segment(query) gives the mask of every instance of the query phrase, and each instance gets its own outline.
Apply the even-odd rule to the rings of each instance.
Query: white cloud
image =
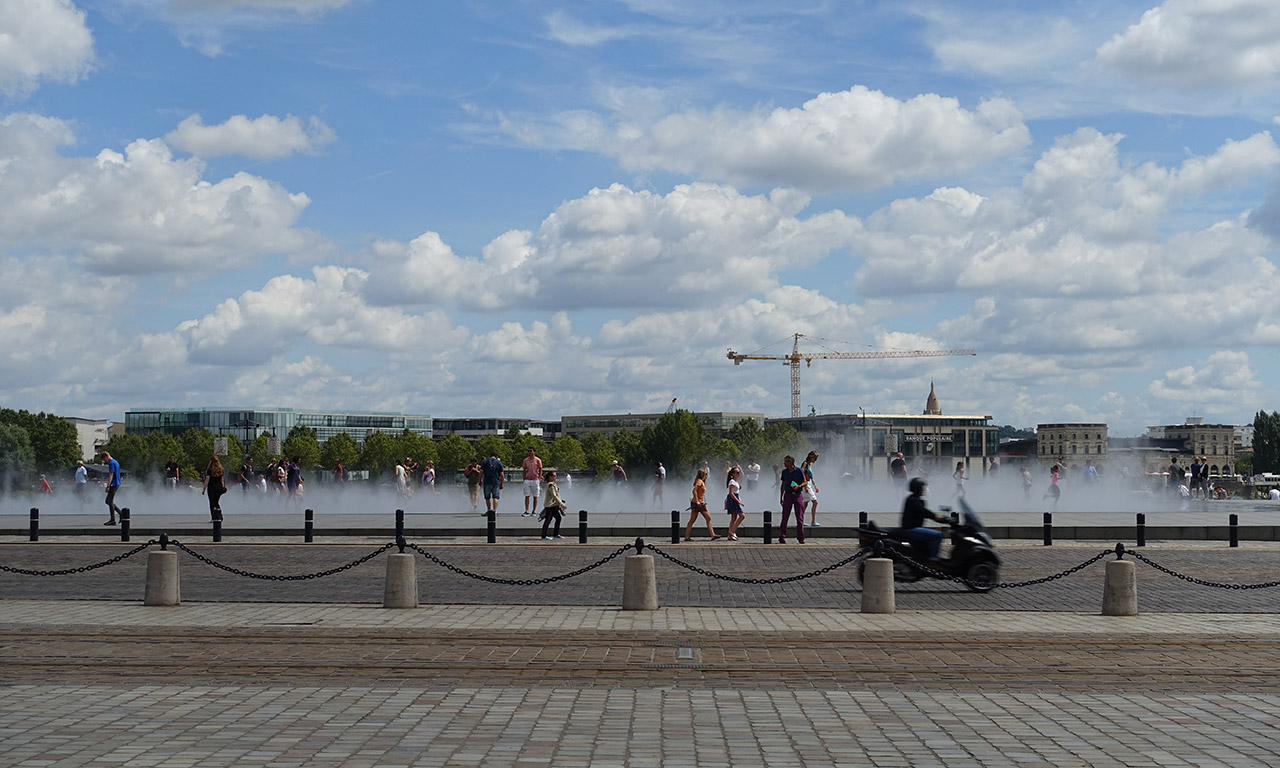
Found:
[[[30,246],[73,250],[94,270],[109,273],[139,273],[180,269],[204,270],[246,263],[263,254],[295,252],[318,242],[312,234],[293,226],[310,199],[304,194],[291,194],[270,180],[242,172],[213,182],[204,179],[204,164],[197,159],[177,160],[163,141],[139,139],[129,144],[123,153],[104,148],[96,157],[64,157],[57,150],[74,139],[69,127],[60,120],[29,114],[12,114],[0,119],[0,247]]]
[[[596,152],[616,158],[628,170],[662,169],[742,185],[780,185],[806,190],[871,190],[923,176],[958,172],[1023,149],[1030,136],[1015,105],[1004,99],[983,100],[975,110],[965,110],[956,99],[925,93],[904,101],[858,85],[846,91],[821,94],[797,108],[758,109],[750,113],[730,108],[669,114],[653,122],[632,122],[634,116],[617,114],[610,118],[590,111],[565,112],[544,123],[506,118],[503,130],[526,143]]]
[[[239,29],[258,29],[311,20],[352,4],[354,0],[121,0],[126,3],[139,7],[172,25],[183,44],[197,49],[207,56],[216,56],[221,53],[229,33]]]
[[[1181,89],[1205,89],[1258,85],[1273,85],[1280,70],[1280,6],[1270,0],[1167,0],[1160,5],[1145,12],[1140,20],[1102,45],[1097,52],[1097,62],[1104,67],[1144,82]]]
[[[337,136],[328,125],[313,115],[305,125],[293,114],[282,118],[265,114],[257,118],[235,115],[219,125],[205,125],[200,115],[194,114],[185,119],[172,131],[164,137],[169,145],[201,157],[214,157],[223,155],[238,154],[257,159],[275,159],[295,153],[316,154],[321,147],[334,141]]]
[[[744,297],[775,287],[781,270],[809,264],[846,245],[858,227],[857,220],[835,211],[798,219],[809,198],[781,189],[768,196],[747,196],[727,187],[710,184],[680,185],[664,196],[615,184],[562,204],[544,220],[536,232],[510,231],[487,245],[481,258],[460,257],[434,233],[427,233],[408,243],[381,241],[372,247],[371,296],[376,303],[445,304],[488,310],[525,306],[555,310],[591,307],[673,307],[726,295]]]
[[[1249,355],[1241,351],[1221,351],[1212,354],[1200,369],[1189,365],[1166,371],[1163,378],[1151,382],[1147,392],[1153,397],[1190,405],[1209,413],[1232,411],[1243,401],[1248,402],[1258,398],[1262,388],[1255,370],[1251,368]]]
[[[555,11],[547,16],[547,33],[550,39],[572,46],[593,47],[632,36],[634,32],[624,27],[592,26],[573,18],[563,11]]]
[[[70,0],[7,0],[0,4],[0,91],[10,96],[23,96],[35,91],[41,81],[73,83],[88,73],[94,62],[93,37],[85,22],[85,12],[75,7]]]

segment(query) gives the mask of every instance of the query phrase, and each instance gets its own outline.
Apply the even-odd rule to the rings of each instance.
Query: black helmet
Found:
[[[909,490],[912,495],[921,495],[927,485],[927,481],[920,477],[916,477],[911,479],[909,483]]]

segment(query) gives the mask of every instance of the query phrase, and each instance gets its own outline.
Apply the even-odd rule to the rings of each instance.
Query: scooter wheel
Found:
[[[969,565],[965,572],[964,577],[970,590],[981,593],[991,592],[999,582],[998,566],[990,561],[982,560]]]

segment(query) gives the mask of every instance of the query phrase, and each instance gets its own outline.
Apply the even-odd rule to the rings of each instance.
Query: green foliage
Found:
[[[804,444],[801,436],[791,425],[784,422],[774,422],[765,427],[763,434],[767,447],[766,453],[770,456],[780,458],[787,454],[794,454],[800,451]],[[797,455],[796,459],[797,467],[802,459]]]
[[[18,425],[0,423],[0,479],[6,482],[19,480],[33,473],[35,469],[35,454],[27,431]]]
[[[650,463],[648,451],[639,438],[634,433],[620,430],[613,435],[611,442],[618,459],[629,472],[636,471]]]
[[[278,456],[273,456],[269,451],[269,441],[271,436],[266,434],[259,434],[251,443],[249,449],[249,454],[253,459],[255,469],[255,473],[265,472],[266,465],[274,458],[278,458]]]
[[[732,460],[737,458],[739,454],[738,446],[731,439],[725,438],[717,441],[713,444],[709,453],[710,457],[721,460]]]
[[[342,432],[328,439],[321,448],[320,461],[323,468],[332,469],[335,462],[340,462],[344,468],[354,468],[359,459],[360,451],[354,439],[347,432]]]
[[[583,438],[582,446],[586,459],[586,466],[594,471],[598,477],[604,478],[608,476],[611,470],[613,462],[619,458],[611,442],[600,433],[590,433]]]
[[[100,449],[109,452],[112,457],[117,460],[123,470],[139,475],[145,475],[149,462],[150,452],[148,446],[142,437],[136,434],[126,434],[111,437]]]
[[[547,464],[548,454],[548,447],[545,441],[540,437],[535,435],[525,433],[517,435],[511,443],[510,450],[512,461],[516,463],[523,462],[527,455],[528,448],[532,447],[540,458]]]
[[[472,458],[476,457],[475,448],[467,441],[455,433],[450,433],[436,445],[439,458],[437,462],[439,470],[456,471],[465,468]]]
[[[581,443],[572,436],[562,435],[553,442],[550,448],[550,460],[546,463],[562,470],[579,469],[587,466],[587,459]]]
[[[315,429],[301,425],[296,425],[291,428],[282,445],[283,454],[290,459],[297,458],[299,467],[305,470],[312,470],[320,464],[321,458],[321,450]]]
[[[498,457],[506,467],[511,465],[511,457],[510,452],[506,443],[495,435],[485,435],[476,441],[475,446],[476,455],[483,459],[491,455],[491,452],[496,451]]]
[[[15,411],[5,408],[0,410],[0,424],[20,427],[26,432],[34,457],[35,470],[41,472],[69,467],[81,459],[76,430],[71,423],[60,417],[42,412],[34,414],[24,410]]]
[[[1248,455],[1237,458],[1235,465],[1235,473],[1247,478],[1253,474],[1253,457]]]
[[[393,470],[397,458],[405,458],[400,452],[397,438],[382,432],[375,432],[366,437],[359,461],[360,467],[367,470],[375,477]]]
[[[1022,429],[1016,428],[1011,425],[1003,425],[998,428],[998,437],[1002,440],[1011,440],[1034,439],[1036,435],[1034,429]]]
[[[181,468],[191,472],[190,477],[185,470],[181,473],[188,480],[198,477],[202,478],[213,453],[213,435],[209,430],[201,428],[194,428],[185,431],[179,436],[178,440],[186,457],[190,460],[190,464]]]
[[[1253,473],[1273,473],[1280,472],[1280,412],[1274,412],[1268,413],[1264,410],[1256,413],[1254,421],[1253,452]]]
[[[146,434],[143,439],[146,444],[147,454],[144,465],[132,469],[143,477],[155,474],[160,474],[170,455],[174,456],[176,461],[179,465],[180,477],[190,477],[189,473],[195,472],[196,467],[187,455],[177,437],[158,431]]]
[[[670,472],[683,475],[692,474],[705,454],[707,438],[704,430],[692,412],[680,409],[661,417],[651,429],[646,429],[642,435],[648,460],[662,462]]]
[[[513,424],[507,427],[502,438],[508,442],[513,441],[521,435],[521,431],[519,426]]]
[[[397,458],[410,458],[420,466],[424,466],[427,461],[436,462],[438,458],[438,452],[434,441],[427,437],[406,428],[396,439],[397,451]]]
[[[755,420],[747,418],[739,421],[727,432],[727,437],[742,451],[757,438],[763,440],[763,429]]]

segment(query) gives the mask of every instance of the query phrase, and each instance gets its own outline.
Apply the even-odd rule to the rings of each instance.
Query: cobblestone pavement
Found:
[[[1240,766],[1271,766],[1280,761],[1280,624],[1269,618],[1164,614],[1125,618],[1091,615],[940,611],[871,616],[837,610],[677,609],[638,613],[568,607],[454,606],[397,611],[355,606],[200,604],[156,608],[101,602],[0,602],[0,764],[8,766],[636,766]]]
[[[809,579],[783,584],[746,584],[711,578],[687,570],[655,557],[660,603],[670,606],[857,608],[861,600],[855,565]],[[183,595],[190,600],[381,603],[385,566],[383,556],[336,575],[317,580],[285,581],[251,579],[226,573],[179,552]],[[581,576],[547,585],[531,586],[492,584],[459,575],[420,557],[416,559],[421,602],[521,605],[617,605],[621,603],[622,565],[621,557]],[[1071,576],[1044,584],[973,595],[958,584],[930,580],[897,586],[897,605],[902,609],[1097,611],[1101,602],[1103,565],[1100,561]],[[441,559],[479,574],[508,579],[538,579],[574,571],[618,550],[617,546],[562,544],[489,545],[428,544],[427,549]],[[816,571],[851,555],[854,547],[821,544],[776,546],[713,544],[662,546],[676,557],[710,571],[742,578],[774,578]],[[1138,563],[1139,600],[1142,611],[1280,613],[1280,589],[1220,589],[1188,583]],[[382,542],[359,544],[190,544],[195,551],[232,567],[269,575],[305,574],[346,564],[375,550]],[[0,599],[41,598],[139,600],[143,593],[146,553],[97,570],[57,577],[34,577],[0,572]],[[1171,545],[1142,551],[1159,564],[1198,579],[1242,585],[1272,582],[1280,571],[1280,546],[1237,548]],[[124,552],[132,545],[39,544],[0,544],[0,566],[52,570],[99,562]],[[1067,547],[1003,547],[1002,581],[1009,583],[1042,578],[1079,565],[1108,547],[1083,545]]]

